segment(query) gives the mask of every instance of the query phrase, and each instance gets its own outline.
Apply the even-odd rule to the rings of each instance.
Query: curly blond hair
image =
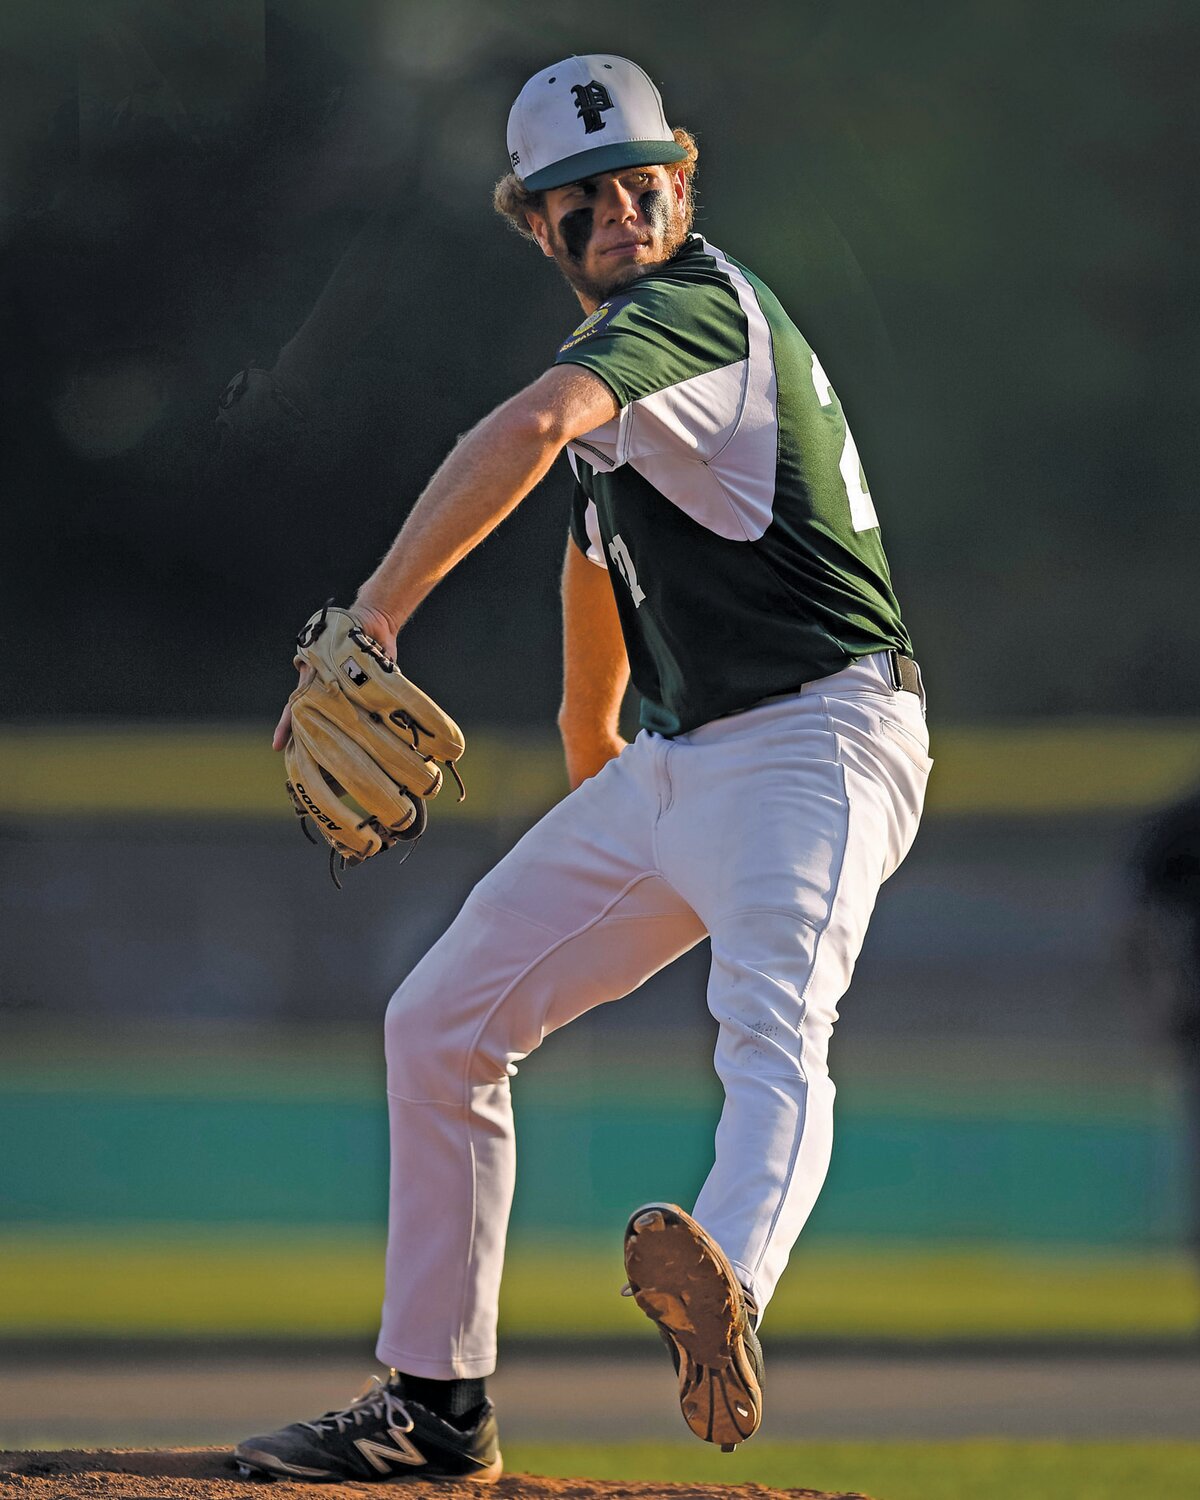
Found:
[[[514,173],[509,172],[498,180],[493,191],[493,206],[517,233],[532,241],[534,237],[528,225],[526,212],[544,213],[544,192],[529,192]],[[666,164],[670,168],[681,167],[685,174],[684,229],[690,232],[695,210],[695,182],[698,158],[698,148],[694,138],[686,129],[676,128],[673,132],[674,141],[687,153],[683,162]]]

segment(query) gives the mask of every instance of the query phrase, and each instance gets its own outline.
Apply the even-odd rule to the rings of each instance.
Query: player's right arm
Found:
[[[498,407],[461,438],[418,499],[391,548],[359,592],[350,609],[388,652],[394,654],[396,635],[428,593],[520,503],[546,473],[567,442],[611,420],[619,410],[618,402],[602,378],[577,365],[554,366],[535,382]],[[290,732],[290,712],[286,707],[274,734],[274,748],[282,750]]]
[[[618,730],[619,712],[631,673],[608,572],[590,562],[571,538],[568,542],[562,582],[564,659],[564,694],[558,722],[562,737],[571,791],[597,772],[626,746]]]
[[[616,399],[601,378],[577,366],[555,367],[483,419],[458,442],[422,493],[387,555],[361,588],[355,604],[388,621],[386,645],[390,648],[396,634],[435,585],[503,520],[538,483],[567,442],[611,420],[619,410]]]

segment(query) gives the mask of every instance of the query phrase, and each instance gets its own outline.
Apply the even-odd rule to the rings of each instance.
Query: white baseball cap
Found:
[[[646,73],[633,62],[612,54],[572,56],[540,71],[524,85],[510,112],[506,139],[512,168],[528,191],[541,191],[603,172],[634,166],[675,163],[687,157],[667,124],[659,92]]]

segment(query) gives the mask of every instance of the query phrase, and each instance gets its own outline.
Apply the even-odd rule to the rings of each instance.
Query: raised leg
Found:
[[[834,1088],[827,1069],[828,1042],[882,883],[901,862],[915,835],[930,763],[921,708],[915,695],[892,692],[865,664],[845,674],[846,692],[809,693],[704,728],[677,745],[667,765],[677,798],[659,833],[662,868],[711,931],[713,955],[708,1003],[720,1026],[715,1062],[726,1093],[712,1167],[695,1206],[695,1217],[720,1245],[761,1311],[766,1305],[826,1177],[831,1148]],[[714,809],[722,821],[698,834],[681,810],[698,806]],[[718,799],[714,789],[735,782],[741,795]]]

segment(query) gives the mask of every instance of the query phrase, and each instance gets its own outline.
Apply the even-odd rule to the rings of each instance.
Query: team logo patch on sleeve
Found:
[[[582,322],[560,346],[559,354],[568,351],[606,327],[614,316],[630,301],[629,295],[624,295],[611,299],[603,303]]]
[[[572,348],[587,338],[599,328],[609,316],[612,310],[611,302],[606,302],[589,315],[572,333],[560,347],[560,353]]]

